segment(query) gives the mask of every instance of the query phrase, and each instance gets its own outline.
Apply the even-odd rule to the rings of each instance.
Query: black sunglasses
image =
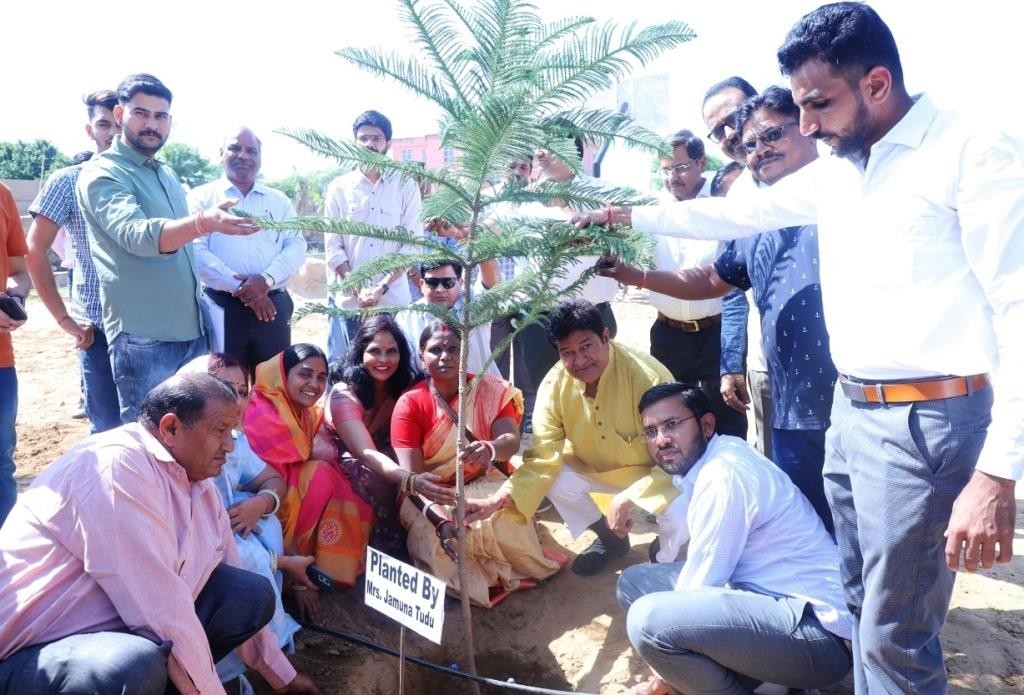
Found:
[[[440,286],[446,289],[452,289],[456,284],[458,278],[450,277],[444,278],[424,278],[423,280],[430,289],[436,289]]]

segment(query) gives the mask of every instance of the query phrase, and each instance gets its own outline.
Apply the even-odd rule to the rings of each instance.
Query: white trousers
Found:
[[[578,537],[592,524],[604,516],[591,496],[591,493],[617,494],[623,490],[596,481],[576,471],[563,463],[559,473],[547,495],[569,529],[574,539]],[[660,548],[657,558],[659,562],[674,562],[689,539],[689,532],[686,518],[689,504],[689,496],[679,495],[657,519]]]

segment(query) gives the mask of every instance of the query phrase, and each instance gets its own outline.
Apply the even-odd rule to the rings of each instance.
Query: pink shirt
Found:
[[[203,629],[194,611],[194,602],[215,567],[222,561],[239,567],[238,553],[223,504],[211,480],[192,483],[166,449],[140,425],[133,424],[85,439],[44,471],[21,497],[0,532],[0,653],[0,660],[24,647],[81,633],[127,629],[156,641],[174,641],[168,664],[171,681],[184,693],[223,693]],[[266,627],[238,649],[243,660],[279,689],[297,674]]]

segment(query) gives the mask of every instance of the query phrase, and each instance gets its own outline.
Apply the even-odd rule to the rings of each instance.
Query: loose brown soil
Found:
[[[586,580],[564,570],[536,589],[513,596],[493,610],[474,610],[474,637],[479,672],[490,677],[568,691],[619,694],[649,674],[631,650],[625,635],[623,614],[615,603],[614,590],[618,572],[630,564],[646,561],[647,545],[653,538],[652,527],[637,516],[632,537],[634,549],[604,574]],[[1024,515],[1018,514],[1014,561],[982,574],[960,576],[943,638],[952,693],[1024,693]],[[79,375],[71,339],[59,329],[36,298],[29,300],[30,321],[14,335],[20,383],[19,444],[16,456],[18,483],[26,487],[40,471],[88,431],[84,422],[69,419],[79,397]],[[337,639],[303,631],[294,659],[297,667],[313,676],[325,694],[389,694],[398,692],[398,660]],[[398,648],[398,626],[363,606],[360,591],[354,590],[325,598],[328,626]],[[442,648],[408,632],[405,653],[447,665],[462,662],[462,635],[458,604],[450,599]],[[644,348],[652,316],[647,305],[627,302],[615,304],[620,340]],[[410,664],[405,671],[405,693],[421,694],[470,692],[458,681]],[[573,542],[552,511],[538,521],[544,545],[575,552],[589,544],[588,538]],[[326,327],[322,317],[310,316],[296,326],[294,338],[325,344]],[[853,692],[849,679],[828,692],[834,695]],[[511,692],[503,689],[484,688],[485,692]]]

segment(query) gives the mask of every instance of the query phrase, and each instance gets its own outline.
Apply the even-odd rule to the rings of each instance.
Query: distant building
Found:
[[[428,168],[438,168],[456,159],[456,151],[450,148],[441,148],[438,134],[429,134],[420,136],[401,138],[392,138],[391,155],[396,161],[412,161],[423,162]]]

